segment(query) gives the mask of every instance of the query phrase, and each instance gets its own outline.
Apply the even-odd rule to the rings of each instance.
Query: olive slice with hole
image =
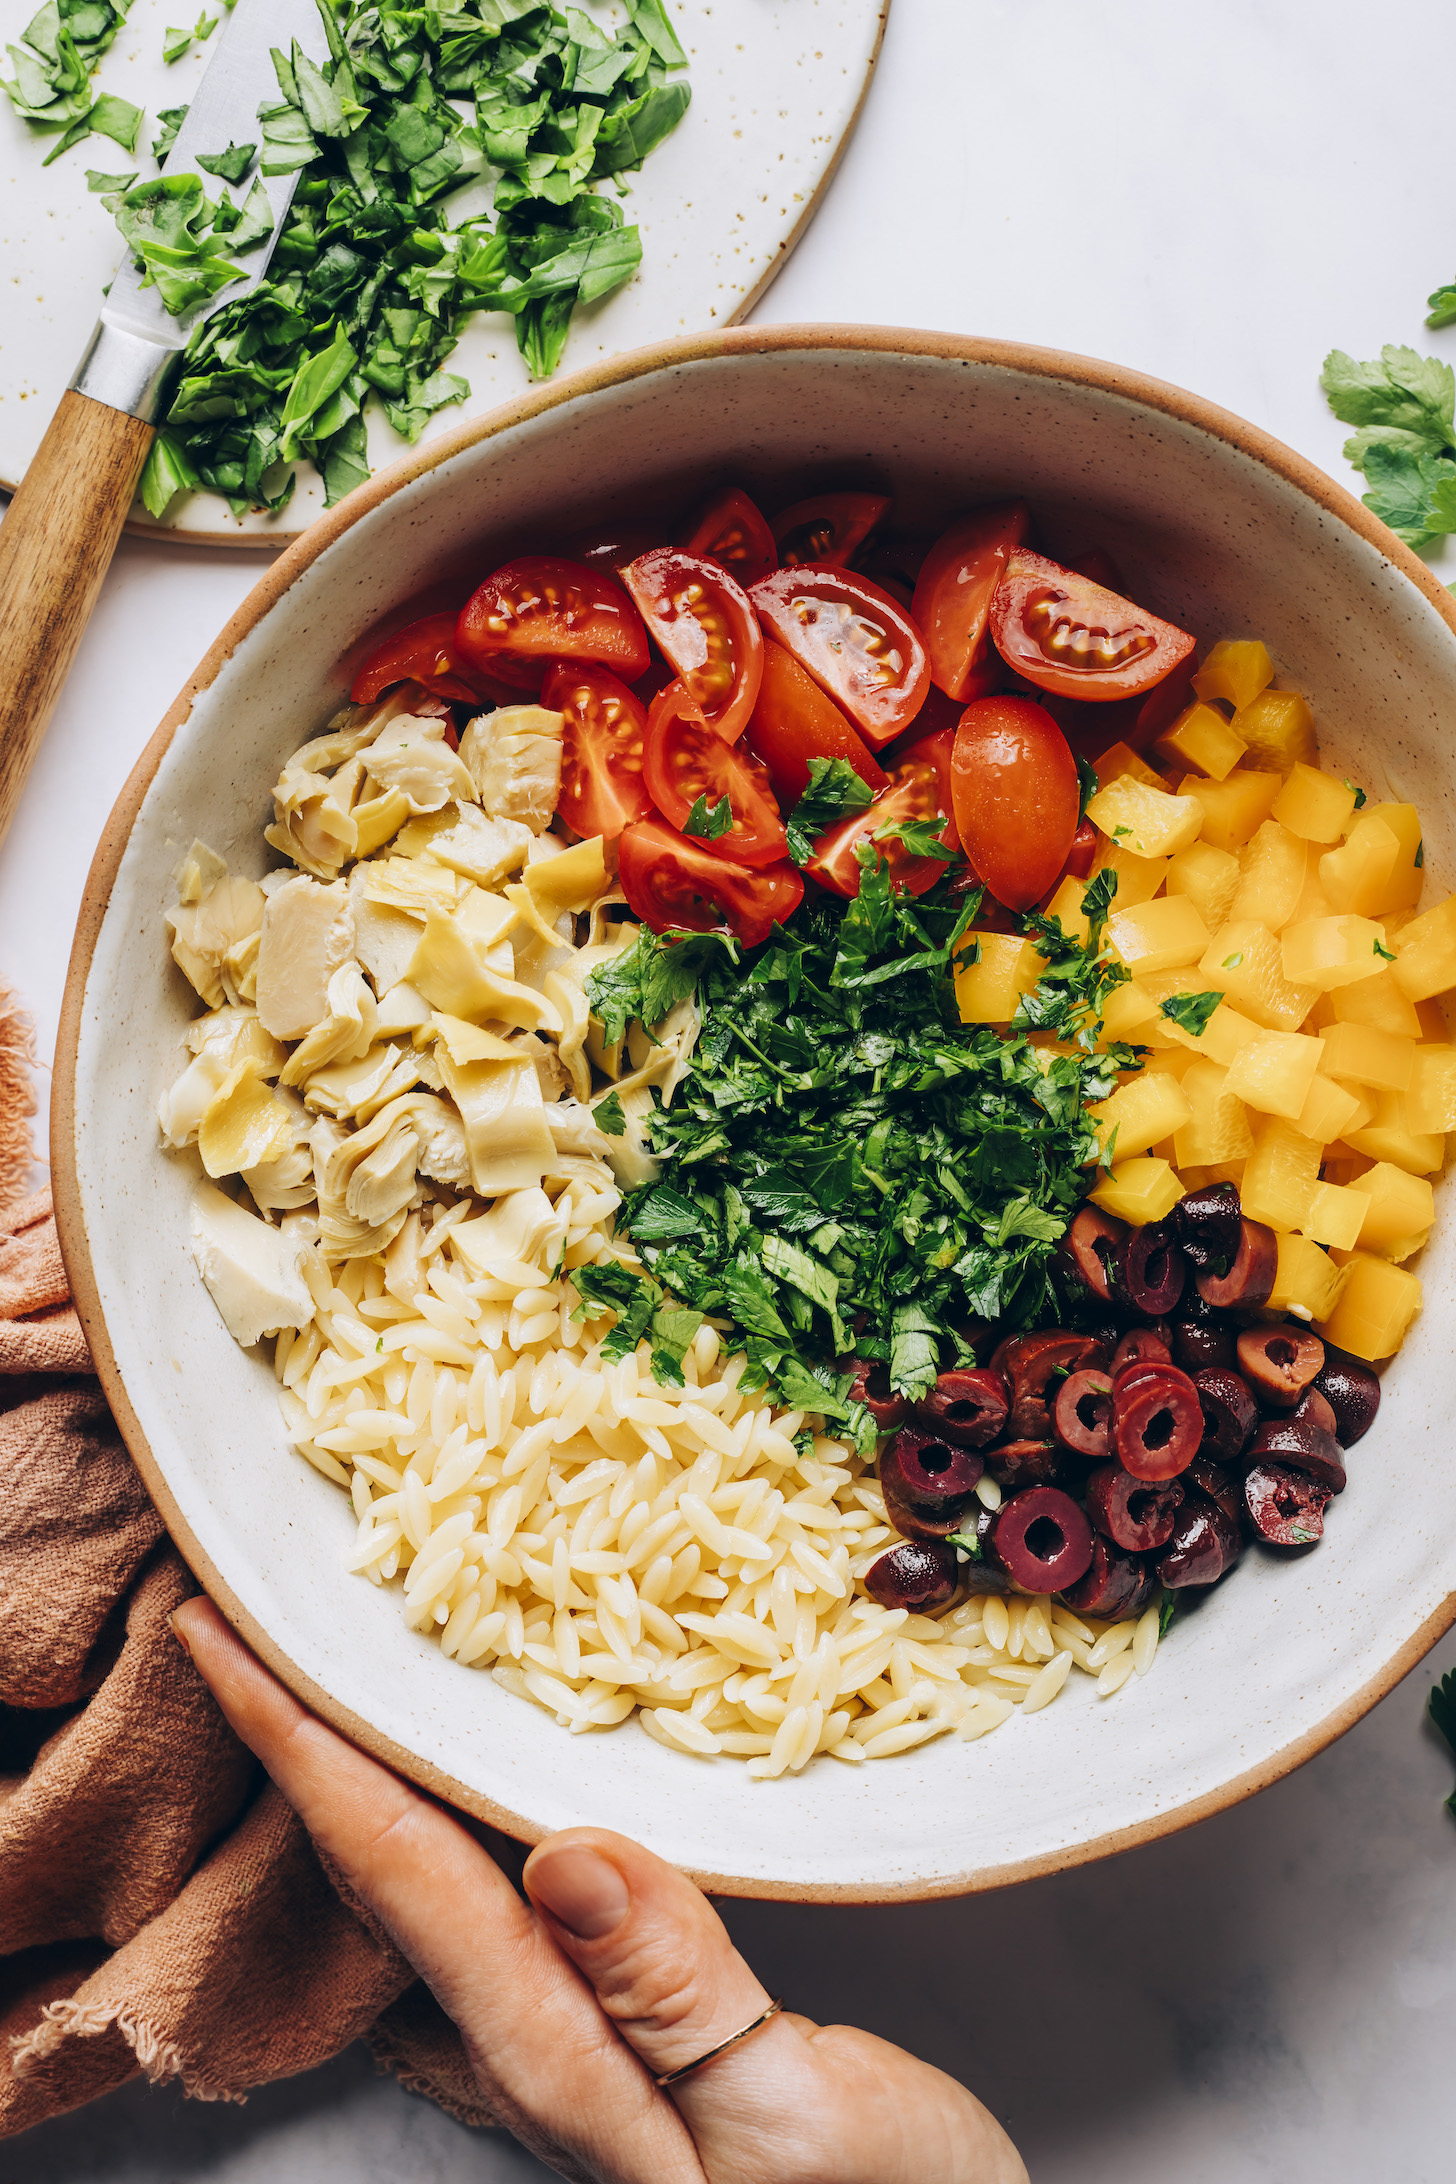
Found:
[[[1083,1204],[1074,1216],[1058,1248],[1059,1254],[1091,1296],[1101,1303],[1110,1303],[1113,1298],[1111,1267],[1128,1235],[1127,1225],[1094,1206]]]
[[[1263,1305],[1272,1293],[1277,1270],[1278,1250],[1275,1230],[1241,1216],[1239,1240],[1225,1271],[1214,1271],[1225,1263],[1216,1259],[1196,1275],[1196,1287],[1206,1302],[1219,1307]]]
[[[1114,1432],[1118,1459],[1135,1478],[1155,1481],[1170,1478],[1185,1470],[1200,1448],[1205,1424],[1194,1381],[1173,1365],[1136,1367],[1114,1383]]]
[[[1036,1594],[1061,1592],[1084,1576],[1093,1559],[1094,1535],[1084,1510],[1067,1494],[1051,1486],[1034,1486],[1014,1496],[997,1511],[988,1536],[992,1554],[1015,1583]]]
[[[1273,1463],[1310,1474],[1337,1494],[1343,1491],[1348,1479],[1339,1442],[1311,1418],[1299,1419],[1290,1416],[1265,1420],[1259,1427],[1249,1450],[1251,1464]]]
[[[916,1419],[930,1431],[955,1444],[970,1448],[981,1448],[994,1441],[1007,1422],[1009,1402],[1004,1376],[987,1368],[951,1370],[940,1374],[931,1390],[915,1404]]]
[[[1105,1460],[1112,1452],[1113,1422],[1112,1380],[1108,1374],[1084,1368],[1068,1376],[1057,1391],[1053,1411],[1053,1426],[1058,1439],[1078,1455]]]
[[[1237,1338],[1238,1369],[1262,1402],[1291,1410],[1324,1365],[1324,1344],[1311,1330],[1283,1322],[1245,1328]]]
[[[1151,1600],[1157,1584],[1152,1571],[1140,1557],[1125,1552],[1101,1534],[1095,1534],[1091,1562],[1083,1577],[1075,1584],[1062,1590],[1060,1597],[1073,1613],[1117,1620],[1141,1614]]]
[[[1110,1463],[1089,1474],[1085,1491],[1085,1505],[1093,1524],[1125,1552],[1156,1552],[1171,1538],[1184,1496],[1183,1484],[1177,1478],[1153,1483],[1136,1479],[1119,1464]]]
[[[1307,1474],[1273,1463],[1254,1467],[1244,1481],[1245,1507],[1254,1530],[1267,1544],[1289,1548],[1310,1546],[1322,1538],[1324,1517],[1333,1490],[1326,1484]]]
[[[1335,1415],[1335,1433],[1342,1446],[1348,1448],[1363,1437],[1373,1423],[1381,1401],[1381,1383],[1367,1362],[1326,1344],[1324,1364],[1313,1384],[1329,1403]]]

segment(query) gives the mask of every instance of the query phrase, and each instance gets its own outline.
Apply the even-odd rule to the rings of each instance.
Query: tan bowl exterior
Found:
[[[123,1433],[183,1555],[230,1620],[300,1698],[361,1745],[437,1794],[527,1841],[582,1819],[633,1832],[716,1892],[802,1901],[891,1901],[989,1888],[1123,1850],[1221,1810],[1300,1765],[1358,1720],[1456,1620],[1456,1467],[1443,1464],[1456,1333],[1450,1236],[1440,1226],[1421,1263],[1429,1298],[1317,1555],[1281,1564],[1251,1551],[1234,1580],[1177,1622],[1151,1673],[1106,1706],[1082,1679],[1027,1731],[1018,1721],[972,1747],[943,1742],[857,1771],[816,1763],[801,1777],[759,1787],[734,1763],[669,1754],[633,1728],[581,1741],[406,1630],[393,1600],[342,1571],[352,1524],[343,1497],[286,1448],[267,1362],[235,1350],[194,1272],[184,1238],[190,1171],[157,1151],[155,1098],[180,1065],[176,1042],[194,999],[167,964],[163,914],[175,863],[195,832],[251,871],[263,869],[260,830],[277,765],[340,701],[339,657],[385,614],[465,558],[475,567],[551,536],[567,516],[687,502],[701,485],[729,478],[790,494],[825,480],[893,483],[901,521],[927,522],[973,500],[1025,492],[1053,553],[1105,546],[1140,599],[1207,638],[1259,634],[1320,716],[1328,756],[1421,805],[1436,900],[1456,864],[1447,723],[1456,697],[1456,611],[1446,590],[1360,504],[1294,453],[1199,398],[1108,364],[1002,343],[891,329],[818,327],[734,331],[636,353],[464,426],[364,485],[273,564],[207,654],[138,762],[97,849],[73,949],[56,1068],[51,1149],[62,1249],[93,1357]]]

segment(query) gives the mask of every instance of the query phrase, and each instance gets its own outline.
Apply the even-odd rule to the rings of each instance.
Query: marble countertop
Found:
[[[1426,334],[1423,298],[1456,270],[1444,133],[1409,97],[1410,74],[1443,82],[1456,62],[1456,22],[1444,0],[1406,0],[1391,35],[1351,0],[1221,0],[1198,12],[1151,0],[895,0],[877,80],[858,133],[806,239],[757,314],[760,321],[869,320],[999,335],[1115,359],[1187,386],[1251,419],[1350,483],[1316,375],[1331,346],[1365,357],[1392,340],[1456,359],[1456,331]],[[1433,2184],[1450,2176],[1456,2043],[1456,1823],[1443,1806],[1452,1763],[1423,1717],[1431,1677],[1456,1665],[1450,1638],[1352,1733],[1303,1770],[1232,1813],[1118,1860],[984,1898],[885,1910],[727,1906],[729,1925],[770,1986],[813,2015],[845,2017],[911,2047],[971,2083],[1022,2145],[1035,2184]],[[43,1054],[51,1052],[71,930],[93,845],[132,761],[199,655],[261,571],[256,556],[124,542],[0,863],[0,968],[32,1001]],[[468,2132],[374,2074],[358,2049],[321,2071],[222,2108],[137,2086],[0,2147],[0,2184],[466,2184],[547,2174],[508,2139]]]

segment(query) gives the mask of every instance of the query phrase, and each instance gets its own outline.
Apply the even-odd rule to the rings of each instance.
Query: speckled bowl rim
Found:
[[[1304,458],[1258,428],[1187,391],[1117,365],[1037,346],[901,328],[820,324],[733,329],[651,345],[467,422],[370,479],[286,548],[264,574],[202,659],[138,760],[105,826],[88,876],[70,959],[57,1041],[51,1121],[52,1180],[59,1240],[72,1294],[98,1375],[126,1443],[182,1557],[234,1628],[304,1704],[361,1748],[434,1795],[520,1840],[538,1842],[546,1831],[388,1739],[306,1676],[236,1595],[192,1533],[160,1469],[121,1376],[106,1328],[82,1213],[75,1139],[76,1068],[85,985],[111,892],[144,797],[175,734],[241,641],[338,537],[384,501],[463,451],[554,408],[680,366],[715,358],[836,350],[960,361],[1087,387],[1175,417],[1267,468],[1375,549],[1427,599],[1456,638],[1456,602],[1428,568],[1357,500]],[[780,1883],[692,1869],[692,1877],[709,1893],[793,1902],[888,1903],[967,1894],[1046,1876],[1166,1837],[1233,1806],[1303,1765],[1352,1727],[1411,1671],[1456,1621],[1455,1591],[1358,1692],[1257,1766],[1168,1811],[1056,1851],[904,1885]]]

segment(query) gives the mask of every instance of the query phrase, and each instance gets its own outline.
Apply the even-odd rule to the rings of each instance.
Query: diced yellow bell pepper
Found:
[[[1121,844],[1098,834],[1093,876],[1106,869],[1112,869],[1118,878],[1112,904],[1120,910],[1134,907],[1155,897],[1170,872],[1171,860],[1165,857],[1147,858],[1134,855]]]
[[[1289,921],[1304,892],[1309,862],[1309,846],[1272,819],[1264,821],[1240,854],[1240,880],[1229,915],[1233,921],[1255,920],[1276,933]]]
[[[1262,1034],[1262,1027],[1232,1008],[1224,1001],[1215,1009],[1202,1034],[1196,1037],[1169,1019],[1164,1019],[1163,1030],[1173,1044],[1191,1049],[1195,1053],[1227,1068],[1244,1045]],[[1216,981],[1207,981],[1211,991]],[[1197,983],[1201,987],[1205,982],[1201,976]]]
[[[1061,882],[1046,907],[1045,916],[1058,919],[1065,934],[1085,946],[1088,940],[1090,927],[1082,908],[1083,898],[1089,882],[1085,879],[1069,877]]]
[[[1445,1160],[1445,1139],[1442,1133],[1418,1133],[1411,1128],[1407,1095],[1393,1091],[1380,1094],[1373,1122],[1361,1129],[1348,1131],[1345,1140],[1356,1152],[1366,1155],[1374,1162],[1388,1162],[1416,1176],[1438,1172]]]
[[[1400,846],[1396,865],[1375,914],[1383,916],[1401,909],[1413,909],[1420,899],[1424,877],[1424,859],[1421,821],[1416,806],[1404,803],[1384,802],[1366,807],[1370,815],[1386,824],[1396,835]]]
[[[1237,767],[1221,782],[1213,782],[1194,775],[1185,776],[1178,784],[1178,795],[1193,798],[1202,810],[1202,839],[1227,852],[1239,849],[1268,817],[1280,786],[1276,775]]]
[[[1104,789],[1117,779],[1127,776],[1160,790],[1166,787],[1165,781],[1142,757],[1123,741],[1116,741],[1093,762],[1093,770],[1097,776],[1099,789]]]
[[[1203,700],[1226,702],[1238,709],[1250,703],[1271,683],[1275,669],[1266,647],[1259,640],[1224,640],[1215,644],[1192,680],[1196,691]]]
[[[1252,769],[1271,771],[1287,778],[1296,763],[1317,764],[1318,746],[1312,715],[1304,698],[1297,693],[1269,689],[1235,712],[1232,727],[1248,747],[1247,765]]]
[[[1419,1036],[1422,1041],[1443,1045],[1451,1040],[1451,1029],[1442,1006],[1436,999],[1420,999],[1414,1004],[1419,1022]]]
[[[1319,857],[1319,883],[1336,911],[1370,917],[1384,900],[1399,858],[1400,842],[1392,828],[1368,810],[1359,815],[1342,845]]]
[[[1135,978],[1114,988],[1104,1005],[1102,1044],[1121,1041],[1142,1043],[1141,1035],[1158,1014],[1158,1005]]]
[[[1324,1041],[1299,1033],[1267,1033],[1243,1047],[1228,1070],[1226,1091],[1257,1112],[1277,1116],[1297,1124],[1301,1117],[1324,1052]]]
[[[1115,1161],[1128,1159],[1173,1135],[1191,1116],[1191,1106],[1175,1077],[1165,1072],[1146,1072],[1125,1082],[1105,1101],[1086,1110],[1096,1125],[1101,1146]]]
[[[1424,1176],[1415,1175],[1388,1162],[1379,1162],[1349,1186],[1353,1192],[1365,1195],[1369,1202],[1357,1240],[1360,1248],[1397,1261],[1404,1260],[1425,1243],[1435,1219],[1434,1190]]]
[[[1294,984],[1284,977],[1280,943],[1265,925],[1255,921],[1230,921],[1215,934],[1198,968],[1224,987],[1231,1002],[1269,1030],[1294,1031],[1303,1023],[1316,996],[1313,988]]]
[[[1292,925],[1334,915],[1334,910],[1319,881],[1318,845],[1312,845],[1304,886],[1287,922]]]
[[[1305,1234],[1281,1234],[1278,1239],[1278,1260],[1274,1286],[1266,1305],[1272,1312],[1285,1312],[1310,1321],[1326,1318],[1338,1299],[1344,1278],[1341,1269]]]
[[[1270,1117],[1257,1120],[1254,1130],[1255,1148],[1246,1163],[1240,1195],[1245,1216],[1282,1231],[1303,1229],[1309,1217],[1312,1194],[1318,1182],[1321,1148],[1284,1119]]]
[[[1164,858],[1183,850],[1197,837],[1202,821],[1201,807],[1190,797],[1172,794],[1124,774],[1088,802],[1087,815],[1104,834],[1141,858]]]
[[[1407,1115],[1411,1128],[1419,1133],[1443,1133],[1456,1131],[1456,1045],[1417,1045],[1413,1062],[1412,1078],[1407,1093]]]
[[[1165,1158],[1143,1157],[1122,1161],[1104,1174],[1089,1195],[1092,1201],[1108,1213],[1137,1227],[1165,1218],[1184,1194],[1184,1188]]]
[[[1366,1211],[1366,1203],[1353,1188],[1325,1181],[1315,1185],[1304,1227],[1305,1233],[1324,1246],[1346,1250],[1354,1249]]]
[[[1280,937],[1283,974],[1291,982],[1326,992],[1367,982],[1388,965],[1379,952],[1385,945],[1384,928],[1373,920],[1348,914],[1319,918],[1287,926]]]
[[[1157,741],[1155,748],[1170,764],[1183,768],[1191,766],[1209,778],[1220,781],[1238,764],[1246,749],[1243,739],[1234,732],[1224,714],[1212,705],[1200,702],[1186,710]]]
[[[1118,958],[1136,975],[1174,969],[1196,962],[1208,945],[1208,930],[1190,897],[1169,896],[1125,910],[1113,909],[1107,924],[1108,937]]]
[[[1397,983],[1412,1001],[1421,1002],[1456,986],[1456,896],[1449,897],[1403,926],[1392,938],[1397,960],[1393,970]]]
[[[1372,1363],[1396,1354],[1422,1302],[1422,1284],[1417,1277],[1385,1261],[1357,1251],[1344,1260],[1345,1281],[1334,1308],[1317,1329],[1324,1340]]]
[[[1367,1103],[1349,1088],[1338,1085],[1322,1072],[1314,1077],[1296,1122],[1301,1133],[1323,1145],[1340,1138],[1348,1127],[1359,1127],[1373,1118],[1373,1102]]]
[[[1404,1037],[1419,1039],[1422,1035],[1420,1018],[1416,1007],[1404,994],[1396,983],[1391,965],[1382,960],[1379,971],[1359,981],[1343,986],[1332,996],[1331,1004],[1333,1020],[1365,1024]]]
[[[1000,1023],[1009,1021],[1021,996],[1036,987],[1046,963],[1027,939],[987,931],[973,934],[979,945],[978,961],[955,973],[955,991],[962,1021],[970,1023]]]
[[[1273,804],[1271,816],[1306,841],[1331,845],[1339,840],[1355,807],[1355,789],[1341,779],[1302,761],[1296,763],[1283,784]]]
[[[1412,1082],[1416,1048],[1414,1040],[1364,1024],[1336,1023],[1322,1034],[1325,1041],[1324,1075],[1384,1091],[1405,1092]]]
[[[1225,1087],[1229,1072],[1211,1061],[1193,1058],[1180,1080],[1191,1110],[1190,1120],[1174,1134],[1174,1155],[1178,1169],[1215,1164],[1227,1160],[1246,1159],[1253,1149],[1253,1138],[1243,1105],[1237,1098],[1226,1096]]]
[[[1193,902],[1211,933],[1225,922],[1241,876],[1237,857],[1204,841],[1197,841],[1167,862],[1166,875],[1168,895],[1185,895]]]

